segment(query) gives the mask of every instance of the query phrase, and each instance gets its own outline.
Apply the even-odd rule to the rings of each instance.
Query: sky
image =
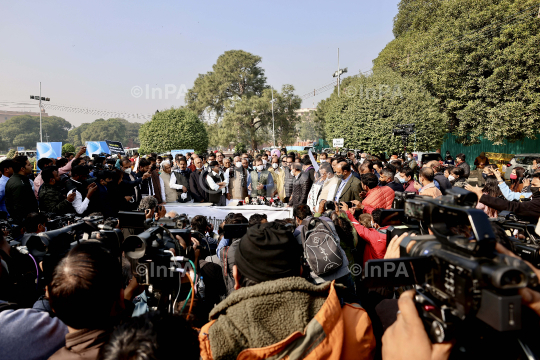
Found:
[[[0,110],[17,111],[38,111],[37,103],[29,95],[39,95],[39,82],[42,81],[42,96],[51,98],[50,104],[135,114],[153,114],[157,110],[184,105],[184,95],[199,74],[209,72],[219,56],[228,50],[243,50],[262,57],[261,67],[265,69],[268,84],[279,90],[283,84],[292,84],[300,96],[333,82],[332,73],[337,70],[337,48],[340,47],[340,68],[348,67],[348,76],[372,68],[372,61],[392,38],[393,17],[397,14],[398,0],[360,1],[187,1],[12,1],[2,0],[0,4]],[[49,109],[47,114],[63,117],[75,126],[95,120],[100,116]],[[302,107],[311,108],[330,95],[330,91],[303,101]]]

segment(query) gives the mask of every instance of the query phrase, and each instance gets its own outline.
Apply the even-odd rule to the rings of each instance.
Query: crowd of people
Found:
[[[400,258],[399,245],[407,233],[388,241],[381,213],[393,207],[396,192],[409,192],[437,200],[455,186],[478,194],[477,207],[494,219],[505,209],[524,219],[537,222],[540,216],[540,158],[535,160],[531,171],[515,167],[507,184],[497,167],[482,155],[474,163],[482,173],[484,187],[472,186],[468,183],[471,169],[464,156],[419,165],[412,153],[386,158],[366,154],[318,154],[318,159],[280,150],[235,154],[230,159],[219,151],[211,153],[122,157],[87,157],[85,148],[58,159],[38,159],[39,174],[35,175],[31,164],[24,155],[0,162],[0,213],[11,228],[0,234],[0,359],[161,359],[177,357],[192,359],[332,358],[351,359],[414,359],[449,358],[453,343],[431,344],[414,302],[414,291],[374,290],[366,287],[356,269],[370,260]],[[171,311],[154,311],[151,289],[142,285],[131,260],[125,253],[115,253],[97,238],[85,239],[60,251],[52,250],[58,243],[46,241],[40,252],[29,252],[26,247],[35,234],[46,233],[53,218],[67,214],[102,217],[105,228],[127,230],[118,217],[119,211],[144,211],[148,221],[172,218],[193,231],[191,239],[175,238],[168,252],[192,260],[191,290],[184,300],[172,302]],[[242,203],[254,197],[277,199],[292,209],[293,218],[268,222],[265,213],[245,217],[239,212],[231,212],[217,230],[201,215],[188,219],[166,210],[167,203],[211,203],[218,206]],[[522,288],[523,303],[540,315],[540,293]],[[307,251],[308,244],[322,234],[328,240],[325,256]],[[246,225],[245,235],[227,238],[226,225]]]

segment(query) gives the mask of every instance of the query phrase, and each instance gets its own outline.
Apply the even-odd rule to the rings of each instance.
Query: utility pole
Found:
[[[49,138],[47,131],[46,133],[46,138],[48,143],[50,141],[48,140]]]
[[[335,73],[334,71],[333,77],[337,77],[338,95],[339,98],[340,94],[340,75],[348,72],[348,68],[340,69],[339,60],[339,48],[337,49],[338,61],[338,69]]]
[[[274,112],[274,104],[275,100],[273,96],[273,87],[272,89],[272,98],[271,102],[272,106],[272,113],[273,131],[273,145],[274,149],[276,147],[275,138],[275,129]]]
[[[40,122],[40,142],[43,142],[42,129],[42,106],[41,102],[44,101],[50,101],[50,98],[41,97],[41,81],[39,84],[40,91],[40,95],[39,96],[35,96],[31,95],[30,98],[30,99],[39,100],[39,104]]]

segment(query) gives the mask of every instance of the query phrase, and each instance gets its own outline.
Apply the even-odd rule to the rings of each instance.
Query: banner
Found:
[[[110,151],[110,154],[114,156],[119,154],[123,156],[127,155],[126,154],[123,147],[121,142],[116,141],[112,141],[106,140],[106,143]]]
[[[173,156],[173,160],[176,156],[176,154],[180,153],[181,154],[185,157],[187,152],[190,152],[192,155],[194,152],[194,150],[192,149],[184,149],[180,150],[171,150],[171,155]]]
[[[105,141],[87,141],[86,144],[86,154],[91,157],[94,154],[99,154],[103,153],[107,154],[111,154],[110,150]]]
[[[25,147],[23,146],[19,146],[21,147],[17,147],[17,151],[24,151],[25,149]]]
[[[62,143],[60,142],[38,142],[36,147],[37,151],[37,158],[38,160],[42,158],[53,158],[58,159],[61,157],[62,149]]]
[[[42,158],[51,158],[58,159],[61,157],[62,149],[62,142],[49,142],[45,143],[39,142],[36,144],[37,160],[39,160]],[[37,166],[36,162],[36,170],[41,170]]]
[[[208,221],[214,225],[214,229],[217,231],[218,227],[224,220],[227,214],[232,213],[240,213],[249,220],[250,216],[254,214],[266,214],[269,222],[281,219],[293,218],[292,217],[293,208],[275,208],[267,206],[247,205],[249,206],[228,206],[220,207],[196,204],[167,203],[165,206],[167,212],[174,211],[179,214],[186,214],[190,221],[195,215],[202,215],[206,217]]]

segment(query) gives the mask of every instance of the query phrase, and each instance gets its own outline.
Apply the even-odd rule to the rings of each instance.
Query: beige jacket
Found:
[[[437,188],[433,182],[423,187],[420,191],[419,195],[426,196],[430,196],[434,198],[438,198],[438,197],[442,196],[442,195],[441,191]]]

